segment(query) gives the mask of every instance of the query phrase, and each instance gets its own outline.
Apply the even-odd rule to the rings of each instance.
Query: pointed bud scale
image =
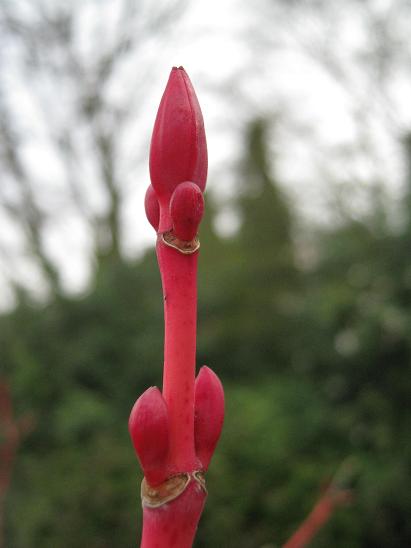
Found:
[[[169,445],[167,406],[160,391],[157,387],[151,387],[140,396],[134,405],[129,418],[129,431],[134,447],[147,481],[151,485],[156,485],[164,481],[167,476],[167,461]]]
[[[204,199],[201,191],[195,183],[189,182],[182,182],[175,190],[171,198],[170,205],[170,213],[172,220],[174,233],[180,239],[188,241],[193,239],[197,233],[199,224],[202,218],[204,211]]]
[[[156,231],[158,230],[160,214],[160,210],[158,200],[154,188],[150,184],[146,191],[145,198],[145,210],[147,218],[150,223]]]
[[[224,394],[221,382],[217,376],[210,368],[203,366],[200,370],[195,382],[195,442],[196,454],[206,471],[221,433],[224,419]]]
[[[207,175],[207,149],[203,118],[195,92],[188,76],[182,67],[173,67],[159,107],[153,131],[150,152],[150,173],[152,184],[155,190],[162,208],[168,207],[169,201],[173,192],[179,183],[186,181],[194,181],[204,192]],[[164,210],[160,224],[160,231],[168,230],[166,214]]]

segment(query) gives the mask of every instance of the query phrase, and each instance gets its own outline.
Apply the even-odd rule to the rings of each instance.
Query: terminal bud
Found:
[[[173,67],[168,82],[160,103],[153,131],[150,152],[150,171],[151,181],[160,203],[161,212],[159,231],[163,232],[170,229],[168,211],[170,198],[177,186],[184,181],[194,181],[203,192],[205,188],[207,175],[207,149],[203,118],[197,98],[189,77],[182,67]]]

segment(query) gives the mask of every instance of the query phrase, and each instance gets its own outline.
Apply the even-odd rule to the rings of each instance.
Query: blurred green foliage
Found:
[[[232,237],[223,239],[213,230],[211,199],[202,231],[202,250],[200,262],[198,364],[208,363],[224,380],[227,405],[224,432],[208,475],[209,497],[196,540],[196,547],[278,547],[293,533],[320,495],[321,489],[347,457],[354,458],[360,470],[353,503],[339,510],[311,543],[315,548],[403,548],[411,545],[411,435],[411,305],[411,233],[407,221],[402,231],[392,232],[379,214],[316,233],[314,248],[316,259],[310,268],[299,267],[293,238],[295,213],[282,194],[271,173],[265,145],[265,124],[258,120],[251,125],[247,136],[248,154],[239,173],[239,195],[236,205],[242,228]],[[16,309],[0,318],[0,361],[11,386],[16,414],[33,413],[36,425],[19,450],[7,499],[6,544],[8,548],[131,547],[138,541],[140,522],[139,486],[141,475],[127,434],[127,417],[136,398],[150,385],[161,385],[163,320],[160,280],[153,250],[133,264],[114,261],[101,267],[88,294],[80,298],[58,298],[40,307],[22,293]]]

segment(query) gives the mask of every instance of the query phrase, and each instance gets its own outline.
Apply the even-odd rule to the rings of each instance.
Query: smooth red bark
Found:
[[[179,497],[159,508],[143,507],[143,527],[141,548],[188,548],[192,546],[197,529],[198,524],[205,502],[206,494],[197,482],[191,481],[187,488]]]
[[[160,239],[157,245],[157,254],[161,273],[163,290],[165,328],[164,351],[163,394],[169,413],[170,451],[170,462],[174,473],[196,470],[199,466],[194,447],[194,390],[196,347],[197,301],[197,285],[196,281],[198,252],[186,256],[175,249],[166,246]]]

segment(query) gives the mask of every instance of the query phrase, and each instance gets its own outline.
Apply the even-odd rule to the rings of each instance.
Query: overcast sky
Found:
[[[390,182],[391,192],[399,194],[403,178],[403,166],[400,149],[386,129],[391,122],[399,132],[410,126],[409,96],[411,80],[396,67],[386,91],[390,108],[388,123],[388,107],[372,85],[372,74],[367,74],[353,62],[367,51],[369,35],[361,8],[350,8],[348,4],[335,0],[331,3],[335,8],[326,26],[317,14],[291,7],[286,18],[281,3],[265,0],[251,3],[244,0],[190,1],[186,13],[178,20],[167,44],[148,44],[146,54],[151,60],[156,76],[150,93],[140,100],[139,138],[123,146],[139,159],[137,167],[126,175],[128,196],[124,213],[124,245],[128,256],[134,257],[146,246],[154,243],[154,235],[144,215],[143,198],[149,179],[148,169],[149,135],[171,66],[183,65],[192,79],[202,108],[207,132],[209,153],[209,185],[223,200],[236,190],[234,167],[241,157],[242,128],[255,115],[269,116],[276,120],[272,141],[272,151],[276,169],[285,190],[298,207],[302,219],[330,222],[329,199],[329,179],[337,175],[343,180],[356,181],[354,197],[361,210],[361,199],[367,200],[367,182],[372,181],[375,173]],[[84,289],[89,271],[87,236],[75,219],[62,218],[48,234],[47,241],[51,254],[61,266],[67,288],[76,291]],[[0,270],[0,308],[11,304],[11,295],[7,290],[7,278],[12,275],[35,289],[41,287],[41,282],[28,257],[14,251],[21,247],[21,237],[3,218],[1,243],[11,252],[12,259]],[[27,148],[27,157],[33,172],[48,173],[50,189],[58,189],[59,169],[40,139],[36,138]],[[39,122],[30,100],[30,83],[10,79],[9,86],[20,110],[24,112],[24,124],[35,136]],[[401,25],[401,18],[392,17],[393,1],[375,0],[372,7],[382,22],[391,16],[394,22],[387,28],[399,39],[408,32]],[[330,48],[344,74],[344,85],[316,59],[315,48],[323,45],[329,39]],[[360,153],[358,145],[358,120],[362,105],[366,105],[367,115],[365,122],[371,133],[370,150]],[[94,21],[97,2],[94,8],[84,12],[84,49],[88,47],[88,25]],[[227,233],[236,225],[228,210],[220,218],[219,227]],[[118,81],[118,94],[127,87],[128,74]],[[104,2],[109,17],[111,5],[115,11],[116,2]],[[339,29],[335,36],[325,36],[325,30]],[[357,180],[364,182],[365,193],[361,193]],[[128,69],[138,76],[139,66]],[[333,154],[337,150],[345,151],[343,155]],[[93,188],[92,180],[86,183]]]

